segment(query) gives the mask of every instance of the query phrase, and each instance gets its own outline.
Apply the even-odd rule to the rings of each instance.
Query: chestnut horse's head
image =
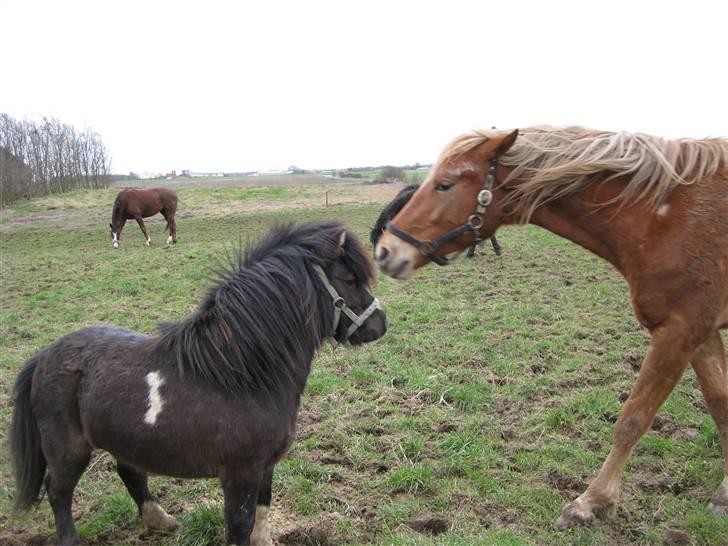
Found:
[[[512,146],[518,135],[518,130],[507,133],[497,133],[476,146],[468,147],[467,138],[457,139],[445,150],[428,177],[406,206],[396,215],[379,240],[375,250],[375,258],[381,270],[387,275],[401,279],[409,278],[415,270],[433,260],[440,265],[447,263],[447,259],[463,251],[475,241],[491,237],[502,222],[501,202],[505,190],[499,187],[500,180],[496,177],[497,159]]]

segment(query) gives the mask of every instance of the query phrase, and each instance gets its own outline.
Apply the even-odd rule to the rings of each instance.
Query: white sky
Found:
[[[262,2],[60,1],[0,0],[0,110],[17,118],[51,116],[81,128],[89,127],[100,133],[113,158],[113,171],[246,171],[289,167],[319,168],[432,162],[446,142],[460,133],[477,128],[578,124],[601,129],[640,131],[668,137],[728,136],[728,1],[525,1],[471,2],[320,1]]]

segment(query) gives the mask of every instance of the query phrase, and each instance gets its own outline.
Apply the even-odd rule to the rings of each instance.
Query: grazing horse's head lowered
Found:
[[[655,414],[690,364],[695,371],[709,411],[718,428],[724,459],[724,480],[709,505],[716,514],[728,514],[728,367],[720,330],[728,327],[728,140],[719,138],[668,140],[648,135],[589,130],[578,127],[534,127],[512,132],[484,131],[459,136],[446,147],[425,183],[389,224],[376,245],[375,257],[383,273],[404,280],[430,261],[441,263],[476,240],[492,236],[501,225],[531,222],[582,246],[611,263],[628,281],[633,308],[640,323],[650,331],[651,341],[638,378],[615,425],[613,445],[599,473],[584,493],[564,508],[555,525],[561,529],[613,513],[618,502],[621,474],[637,441],[649,428]]]
[[[294,440],[297,414],[314,355],[327,338],[356,345],[378,339],[387,331],[386,317],[367,287],[373,276],[371,260],[356,237],[337,222],[322,222],[274,228],[255,245],[248,248],[208,293],[196,311],[185,320],[162,326],[157,337],[108,326],[91,327],[66,335],[31,358],[20,371],[14,387],[15,410],[9,434],[16,478],[16,508],[27,509],[35,503],[45,478],[49,501],[53,509],[60,544],[79,543],[71,512],[73,490],[89,462],[93,448],[104,449],[117,459],[117,469],[147,527],[171,530],[176,525],[148,489],[147,472],[184,478],[218,477],[223,487],[224,509],[229,544],[272,544],[267,520],[274,467]]]

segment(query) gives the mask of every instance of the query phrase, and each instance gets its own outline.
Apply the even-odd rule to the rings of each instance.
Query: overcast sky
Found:
[[[728,136],[728,4],[725,0],[678,2],[639,1],[425,2],[332,1],[258,2],[64,1],[0,0],[0,110],[17,118],[51,116],[78,127],[96,130],[111,151],[114,173],[191,169],[195,171],[246,171],[289,167],[318,168],[432,162],[448,140],[469,129],[578,124],[601,129],[639,131],[669,137]]]

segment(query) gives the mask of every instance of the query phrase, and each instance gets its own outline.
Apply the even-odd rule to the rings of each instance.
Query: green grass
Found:
[[[676,433],[649,432],[636,448],[624,477],[621,508],[612,520],[559,533],[551,526],[562,508],[579,490],[558,488],[553,475],[588,484],[608,452],[620,394],[630,389],[649,338],[632,317],[625,283],[609,266],[578,247],[534,227],[506,229],[499,233],[505,256],[497,258],[491,252],[446,268],[428,267],[407,284],[381,277],[374,288],[388,315],[391,327],[382,341],[358,348],[323,349],[316,359],[302,403],[297,441],[275,470],[273,514],[282,534],[295,528],[311,536],[326,536],[331,543],[420,544],[660,544],[667,529],[682,529],[698,544],[728,544],[728,519],[715,517],[704,507],[722,480],[722,456],[715,426],[706,414],[692,371],[688,372],[660,412],[672,420]],[[192,311],[210,283],[210,274],[240,242],[256,238],[277,221],[334,218],[344,221],[365,239],[381,204],[348,204],[322,208],[324,187],[206,188],[180,190],[179,245],[166,248],[162,222],[150,223],[153,247],[145,248],[138,233],[126,233],[119,251],[110,249],[106,216],[109,191],[83,192],[18,205],[12,212],[16,219],[37,211],[59,215],[15,225],[0,236],[0,442],[10,422],[10,389],[22,361],[64,333],[101,321],[153,334],[158,322],[182,319]],[[222,494],[215,480],[152,479],[152,489],[166,509],[183,524],[174,534],[146,534],[108,456],[98,454],[77,488],[74,512],[80,532],[90,543],[191,545],[223,543]],[[0,518],[0,537],[47,537],[54,529],[46,500],[30,515]],[[436,536],[411,530],[412,519],[432,513],[448,519],[448,530]],[[0,514],[10,514],[13,482],[7,456],[0,461]],[[257,199],[283,208],[226,215],[226,208]],[[92,218],[98,207],[98,222],[78,225],[77,217]],[[344,195],[346,190],[332,186],[331,195]]]

